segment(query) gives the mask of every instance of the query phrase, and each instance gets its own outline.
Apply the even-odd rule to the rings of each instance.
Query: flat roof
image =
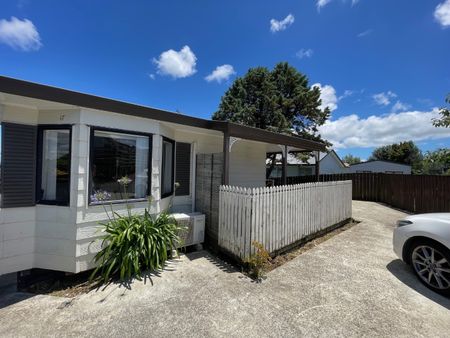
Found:
[[[312,151],[325,151],[326,147],[324,143],[308,140],[300,137],[271,132],[269,131],[225,121],[216,121],[193,117],[173,112],[116,100],[46,85],[31,82],[8,77],[0,76],[0,92],[37,99],[55,102],[127,115],[190,126],[199,128],[217,130],[229,136],[268,143],[286,145]]]

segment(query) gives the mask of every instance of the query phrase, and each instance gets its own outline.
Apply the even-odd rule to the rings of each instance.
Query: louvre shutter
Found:
[[[175,181],[181,185],[176,189],[175,194],[177,196],[182,196],[189,195],[190,193],[191,156],[191,144],[187,143],[176,142],[176,177]]]
[[[36,162],[37,127],[35,126],[11,123],[2,123],[2,149],[1,172],[1,204],[3,208],[35,206]]]

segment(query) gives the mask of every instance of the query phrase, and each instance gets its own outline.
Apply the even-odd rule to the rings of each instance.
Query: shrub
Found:
[[[250,274],[256,281],[260,282],[265,275],[269,266],[271,259],[269,252],[264,248],[264,245],[256,241],[253,241],[252,244],[256,249],[256,253],[252,255],[244,262],[248,265]]]
[[[155,217],[145,210],[144,215],[130,215],[122,216],[114,213],[112,218],[106,223],[102,224],[105,228],[102,230],[107,234],[103,237],[102,250],[97,253],[94,260],[98,265],[92,274],[91,279],[99,273],[104,282],[107,282],[112,275],[119,275],[120,279],[125,279],[140,275],[143,271],[159,269],[163,267],[168,257],[168,251],[175,250],[181,242],[180,237],[180,232],[184,229],[178,225],[175,219],[165,212]]]

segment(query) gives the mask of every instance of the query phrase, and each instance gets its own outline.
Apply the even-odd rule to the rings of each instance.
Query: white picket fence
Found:
[[[312,234],[350,218],[352,214],[352,181],[337,181],[335,182],[319,182],[275,187],[247,188],[224,186],[220,186],[219,207],[218,243],[221,248],[244,260],[256,251],[251,241],[256,241],[263,244],[266,249],[271,253],[284,248]]]

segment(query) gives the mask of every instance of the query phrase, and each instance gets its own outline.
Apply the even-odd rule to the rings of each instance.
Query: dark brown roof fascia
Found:
[[[162,110],[87,94],[45,85],[30,82],[2,76],[0,76],[0,92],[32,98],[105,111],[117,113],[132,116],[157,120],[200,128],[216,130],[235,137],[274,144],[279,144],[291,146],[312,151],[325,151],[327,147],[322,143],[308,140],[294,136],[290,136],[276,133],[260,129],[223,121],[214,121],[202,119]]]
[[[211,121],[148,107],[138,105],[78,92],[16,79],[0,76],[0,92],[33,98],[89,108],[112,112],[139,117],[152,119],[186,125],[201,128],[212,128]]]
[[[326,147],[323,143],[307,140],[299,137],[286,135],[272,132],[265,130],[241,125],[229,122],[228,125],[229,135],[246,139],[264,142],[274,144],[286,145],[308,150],[313,151],[326,151]]]

